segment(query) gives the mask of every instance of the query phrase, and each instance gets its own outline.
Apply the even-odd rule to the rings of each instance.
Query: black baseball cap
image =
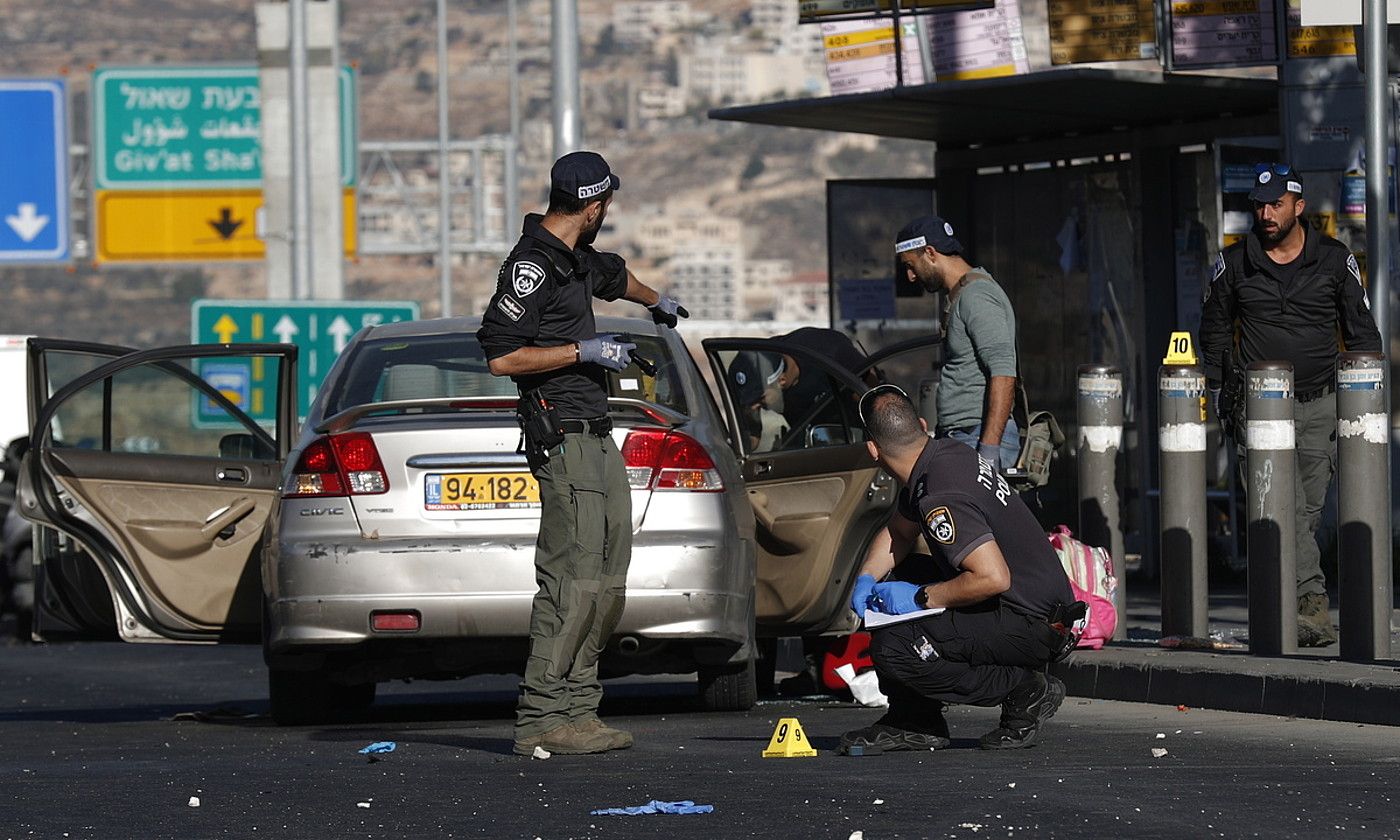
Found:
[[[927,215],[915,219],[904,226],[897,235],[895,249],[896,254],[927,247],[931,247],[941,254],[960,254],[963,250],[961,244],[954,234],[952,225],[936,215]]]
[[[608,164],[599,154],[589,151],[578,151],[566,154],[556,161],[551,170],[551,190],[584,201],[595,198],[612,189],[620,189],[620,179],[612,173]]]
[[[1303,189],[1297,173],[1288,165],[1277,163],[1261,163],[1256,165],[1256,177],[1254,185],[1248,197],[1252,201],[1263,203],[1271,203],[1279,200],[1289,191],[1301,197]]]

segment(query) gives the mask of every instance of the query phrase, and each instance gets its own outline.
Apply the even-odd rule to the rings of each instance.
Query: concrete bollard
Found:
[[[1390,618],[1392,601],[1388,399],[1385,384],[1387,362],[1382,354],[1368,352],[1343,353],[1337,364],[1338,464],[1338,516],[1340,527],[1338,552],[1340,633],[1341,658],[1362,663],[1391,658]]]
[[[1297,648],[1297,604],[1295,522],[1296,455],[1295,451],[1293,370],[1290,363],[1277,361],[1250,362],[1246,375],[1246,393],[1248,594],[1250,650],[1255,655],[1295,654]]]
[[[1079,538],[1087,544],[1107,548],[1111,555],[1118,584],[1114,600],[1118,619],[1113,639],[1125,639],[1127,631],[1126,600],[1126,581],[1119,513],[1119,498],[1116,486],[1116,462],[1122,439],[1123,419],[1123,392],[1121,372],[1115,367],[1104,365],[1079,366],[1077,379],[1078,463],[1080,528]]]
[[[1201,369],[1193,365],[1165,365],[1159,369],[1159,433],[1161,488],[1161,606],[1162,634],[1204,637],[1208,634],[1208,601],[1205,480],[1206,466],[1206,432],[1204,408],[1205,379]]]

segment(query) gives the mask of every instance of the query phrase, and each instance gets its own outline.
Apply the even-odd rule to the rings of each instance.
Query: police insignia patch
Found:
[[[513,321],[519,321],[524,313],[524,309],[521,304],[508,295],[502,295],[497,304],[498,309]]]
[[[545,272],[540,266],[532,262],[522,261],[515,264],[513,271],[513,287],[518,296],[525,297],[531,294],[541,286],[545,278]]]
[[[937,542],[946,545],[952,545],[956,538],[955,524],[948,507],[941,506],[930,510],[925,519],[925,524],[928,531]]]
[[[1357,259],[1354,254],[1349,254],[1347,260],[1347,269],[1356,281],[1362,287],[1363,293],[1363,301],[1369,310],[1370,308],[1369,297],[1362,280]]]

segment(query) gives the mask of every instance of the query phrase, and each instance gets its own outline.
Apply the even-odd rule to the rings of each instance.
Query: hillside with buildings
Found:
[[[826,322],[825,181],[837,177],[919,177],[931,174],[932,149],[926,144],[716,122],[705,115],[712,106],[827,94],[820,31],[798,25],[792,0],[579,0],[585,145],[603,152],[624,181],[601,244],[622,252],[644,280],[676,291],[701,318],[726,320],[773,319]],[[18,4],[0,22],[0,72],[8,76],[66,75],[72,92],[74,142],[87,143],[89,73],[94,66],[256,62],[253,0],[213,0],[196,4],[166,0],[69,0],[61,4]],[[144,345],[185,339],[190,299],[201,297],[264,297],[267,289],[259,263],[164,264],[98,267],[83,259],[68,269],[10,268],[2,272],[13,305],[0,310],[0,332],[31,332]],[[436,136],[436,24],[432,0],[342,3],[340,57],[358,70],[360,141],[433,140]],[[450,123],[454,140],[509,132],[507,4],[502,0],[449,0]],[[551,148],[549,0],[519,0],[520,207],[537,210],[545,195]],[[419,300],[425,317],[438,314],[438,275],[432,256],[361,256],[347,270],[347,297]],[[459,257],[454,267],[455,314],[477,311],[490,293],[501,254]],[[430,155],[404,177],[417,184],[436,184],[436,162]],[[86,211],[74,226],[75,240],[88,237]],[[86,165],[74,176],[86,184]]]

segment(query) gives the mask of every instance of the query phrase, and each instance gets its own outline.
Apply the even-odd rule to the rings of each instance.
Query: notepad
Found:
[[[921,618],[941,614],[946,610],[942,607],[937,607],[899,614],[888,614],[867,609],[864,611],[863,622],[865,629],[869,630],[881,627],[905,622]]]

